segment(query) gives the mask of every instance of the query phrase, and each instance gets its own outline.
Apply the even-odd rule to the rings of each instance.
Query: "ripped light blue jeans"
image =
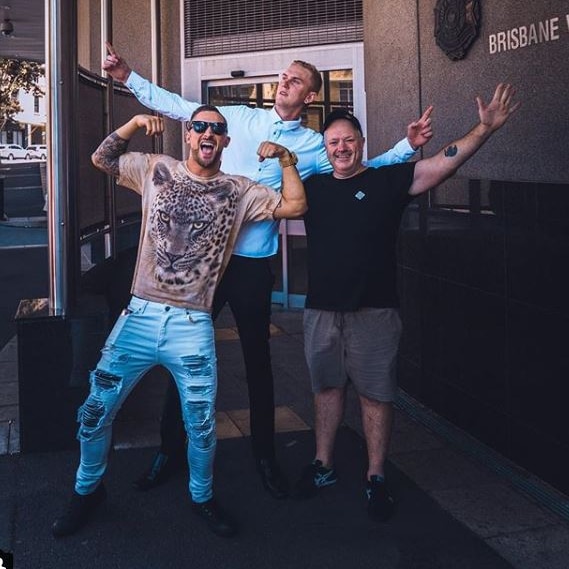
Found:
[[[77,471],[75,489],[77,493],[84,495],[95,491],[106,469],[112,434],[112,423],[123,402],[145,373],[155,365],[162,365],[172,373],[180,395],[184,422],[188,438],[188,461],[190,469],[189,489],[194,502],[204,502],[212,498],[213,466],[216,443],[215,420],[215,400],[217,388],[217,374],[213,324],[210,314],[200,311],[176,307],[132,297],[128,307],[119,317],[104,346],[101,358],[90,377],[90,393],[78,413],[81,460]]]

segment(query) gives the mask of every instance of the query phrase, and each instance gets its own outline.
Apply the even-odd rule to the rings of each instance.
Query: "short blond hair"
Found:
[[[311,87],[314,92],[318,93],[322,86],[322,78],[320,73],[316,67],[312,64],[301,60],[294,60],[293,63],[301,66],[305,69],[309,71],[311,75]]]

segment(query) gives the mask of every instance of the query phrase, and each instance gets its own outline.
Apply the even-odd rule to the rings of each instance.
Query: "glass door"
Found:
[[[307,289],[306,252],[306,235],[303,221],[295,220],[282,220],[280,226],[279,252],[272,259],[273,270],[276,278],[272,298],[273,302],[288,307],[303,308]],[[273,108],[278,80],[276,76],[254,78],[254,82],[246,81],[241,83],[220,81],[211,81],[206,83],[204,97],[207,102],[216,106],[237,105],[246,105],[252,107]],[[354,92],[353,73],[351,69],[322,71],[323,86],[318,96],[303,113],[302,122],[307,127],[319,131],[327,114],[334,109],[345,108],[354,111]]]
[[[234,105],[246,105],[252,107],[273,108],[278,77],[260,77],[251,82],[236,83],[234,80],[229,83],[222,81],[211,81],[206,84],[205,100],[209,103],[217,106]],[[325,116],[331,111],[337,108],[346,108],[353,112],[354,108],[353,85],[353,74],[351,69],[322,71],[323,86],[318,96],[303,113],[302,120],[304,125],[315,130],[319,131]]]
[[[326,115],[335,108],[347,108],[356,114],[363,126],[365,137],[366,114],[364,79],[363,45],[360,41],[338,45],[310,46],[297,49],[228,54],[217,57],[210,56],[186,58],[182,66],[182,95],[189,100],[199,100],[217,105],[244,104],[253,107],[271,108],[274,104],[279,72],[286,68],[293,60],[299,59],[310,62],[322,72],[323,86],[318,97],[305,111],[302,119],[305,126],[319,131]],[[276,279],[272,301],[287,307],[303,307],[307,288],[306,255],[306,239],[303,221],[281,221],[279,251],[272,261]]]

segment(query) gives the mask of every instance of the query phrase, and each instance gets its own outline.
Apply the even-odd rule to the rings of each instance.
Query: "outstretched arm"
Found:
[[[304,214],[307,209],[306,197],[304,187],[293,159],[293,155],[284,146],[268,141],[261,143],[257,151],[260,161],[267,159],[278,158],[282,169],[282,198],[281,202],[273,214],[275,219],[292,218],[299,217]]]
[[[92,155],[92,163],[99,169],[115,177],[119,177],[119,162],[120,156],[126,153],[128,148],[128,143],[137,130],[141,129],[145,129],[146,135],[151,136],[162,133],[164,129],[164,124],[162,118],[150,115],[136,115],[126,123],[117,129],[106,138],[95,151]]]
[[[367,166],[376,168],[393,164],[406,162],[414,156],[416,151],[430,140],[433,135],[430,116],[434,107],[429,106],[420,118],[416,121],[411,122],[407,127],[407,137],[398,142],[395,146],[388,151],[366,161]]]
[[[514,88],[509,84],[501,84],[497,86],[491,102],[487,106],[478,95],[476,98],[480,122],[472,130],[463,137],[449,144],[433,157],[418,161],[415,167],[413,182],[409,191],[410,195],[417,195],[429,190],[453,175],[461,165],[477,152],[493,133],[502,127],[513,113],[518,109],[521,103],[511,103],[515,92]]]
[[[173,119],[183,121],[188,120],[194,110],[198,107],[199,103],[186,100],[182,97],[158,86],[137,74],[117,52],[111,44],[106,42],[108,54],[102,65],[103,70],[117,81],[122,81],[142,104],[150,109],[161,113]]]

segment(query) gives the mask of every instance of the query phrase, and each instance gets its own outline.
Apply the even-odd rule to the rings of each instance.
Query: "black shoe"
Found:
[[[263,486],[274,499],[283,499],[287,497],[289,493],[288,483],[275,459],[257,459],[257,469],[260,475]]]
[[[228,537],[232,536],[238,531],[235,523],[227,514],[223,512],[214,500],[211,499],[203,503],[197,503],[192,501],[192,511],[198,516],[205,520],[212,532],[223,537]]]
[[[372,475],[367,483],[366,493],[368,501],[368,515],[375,521],[385,522],[393,515],[395,508],[394,500],[388,491],[385,482],[383,478],[377,475]]]
[[[55,537],[62,537],[75,533],[87,523],[89,517],[92,513],[106,498],[106,490],[101,482],[96,490],[90,494],[86,495],[81,495],[74,492],[66,512],[53,523],[52,528],[52,532]]]
[[[336,472],[334,468],[325,467],[320,460],[315,459],[303,469],[301,476],[295,485],[294,492],[294,497],[298,499],[304,499],[311,498],[317,495],[319,489],[328,486],[335,484],[338,480]]]
[[[169,455],[159,452],[155,456],[151,465],[140,478],[133,482],[133,486],[140,491],[147,491],[163,483],[175,472],[181,469],[184,463],[183,459],[178,455]]]

